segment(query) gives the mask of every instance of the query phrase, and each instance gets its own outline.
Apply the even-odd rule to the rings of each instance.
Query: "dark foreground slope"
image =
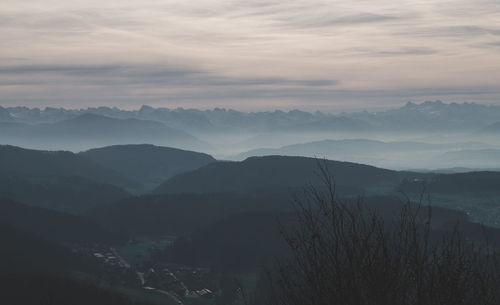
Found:
[[[166,147],[143,144],[141,145],[117,145],[93,149],[80,153],[79,155],[89,159],[104,167],[112,169],[122,174],[132,180],[139,181],[144,184],[146,188],[152,188],[157,186],[162,182],[169,178],[181,173],[199,168],[210,163],[217,162],[214,158],[206,154]]]
[[[4,276],[9,274],[22,275],[46,274],[57,275],[62,274],[72,267],[78,265],[68,250],[62,246],[39,237],[34,234],[23,231],[4,224],[0,222],[0,239],[2,242],[2,250],[0,253],[0,276]]]
[[[302,225],[294,212],[276,212],[262,211],[256,212],[237,213],[201,227],[192,233],[179,238],[170,246],[165,249],[164,256],[166,260],[184,264],[227,269],[240,272],[259,269],[263,266],[271,266],[278,258],[282,258],[288,254],[289,249],[285,242],[284,232],[292,232]],[[492,243],[498,244],[500,240],[500,230],[483,226],[470,221],[465,213],[444,208],[434,207],[432,211],[432,219],[431,223],[433,238],[439,239],[440,235],[452,233],[457,228],[466,240],[482,241],[487,239]],[[396,221],[404,202],[397,198],[391,197],[373,197],[364,199],[365,208],[376,210],[379,217],[389,223]],[[421,207],[420,215],[425,218],[428,209]]]
[[[132,197],[107,205],[97,206],[88,213],[90,217],[104,226],[108,226],[116,230],[122,230],[134,235],[147,236],[181,235],[192,232],[201,227],[237,213],[252,211],[280,211],[292,209],[289,192],[276,192],[272,193],[247,193],[171,194],[151,195],[136,197]]]
[[[284,239],[280,232],[283,226],[289,227],[297,221],[295,213],[277,212],[247,212],[232,215],[210,224],[201,227],[191,234],[180,237],[171,245],[164,250],[164,260],[190,265],[210,267],[225,270],[251,272],[271,263],[287,253],[287,247]]]
[[[59,305],[93,304],[98,305],[123,305],[142,304],[131,300],[124,296],[98,287],[93,284],[77,281],[71,275],[72,271],[96,272],[100,267],[73,253],[63,246],[44,239],[36,235],[22,231],[0,223],[0,239],[2,243],[2,251],[0,251],[0,303],[12,305],[38,305],[42,304]]]
[[[91,284],[80,282],[66,278],[62,278],[50,276],[38,276],[25,278],[17,276],[8,276],[6,277],[0,277],[0,300],[3,304],[16,305],[39,305],[43,304],[52,305],[86,305],[90,304],[95,305],[148,305],[145,303],[132,301],[128,298],[120,294],[103,289]]]
[[[0,303],[12,305],[32,305],[46,304],[55,305],[78,304],[104,304],[127,305],[138,304],[121,295],[96,286],[98,282],[92,283],[85,283],[82,279],[78,280],[75,274],[84,274],[92,278],[101,279],[99,286],[106,281],[105,276],[110,272],[104,265],[98,262],[85,251],[85,245],[93,246],[115,244],[123,241],[124,237],[105,230],[91,221],[83,218],[39,208],[26,206],[3,199],[0,202],[0,239],[1,243],[0,260]]]
[[[4,198],[0,198],[0,223],[25,232],[29,232],[47,240],[59,243],[76,243],[80,244],[85,243],[109,243],[107,244],[125,242],[127,239],[126,235],[107,230],[95,222],[82,216],[77,216],[38,207],[27,206]]]
[[[39,206],[56,210],[79,214],[94,206],[105,204],[126,198],[130,196],[127,192],[113,185],[97,183],[91,180],[84,178],[75,176],[69,177],[58,177],[39,179],[31,179],[14,176],[0,176],[0,196],[34,206]]]

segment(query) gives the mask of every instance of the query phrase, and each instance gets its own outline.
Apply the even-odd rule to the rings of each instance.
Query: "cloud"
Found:
[[[277,19],[280,23],[286,26],[300,29],[323,28],[335,28],[362,25],[381,23],[399,20],[400,16],[383,15],[368,13],[364,13],[352,15],[348,15],[340,16],[331,12],[317,11],[310,15],[306,15],[301,12],[296,12],[298,14],[285,16],[280,19]]]
[[[305,80],[297,79],[275,78],[240,78],[242,79],[234,78],[217,78],[209,77],[202,81],[205,84],[212,86],[258,86],[267,85],[294,86],[317,87],[334,86],[340,83],[336,80],[322,79],[309,79]]]
[[[421,88],[437,95],[456,96],[450,91],[431,88],[448,88],[464,98],[476,94],[479,98],[492,97],[500,65],[497,40],[500,35],[500,4],[493,0],[459,0],[452,4],[447,0],[425,1],[349,0],[201,0],[197,1],[159,0],[101,1],[93,0],[64,2],[53,0],[29,0],[22,3],[5,3],[0,14],[0,103],[27,100],[51,101],[56,100],[78,104],[105,102],[142,104],[145,100],[166,101],[204,101],[207,105],[230,99],[248,101],[248,107],[255,104],[294,102],[300,100],[308,104],[331,104],[332,108],[343,99],[358,103],[385,103],[393,98],[403,98],[406,91],[412,96],[426,96],[414,90]],[[491,88],[485,94],[470,88]],[[499,103],[500,99],[492,99],[491,103]]]
[[[64,86],[89,86],[106,87],[110,86],[123,87],[130,85],[146,88],[157,86],[168,89],[173,88],[217,88],[232,87],[257,89],[263,87],[275,86],[291,88],[300,87],[327,87],[339,85],[339,81],[330,79],[304,79],[257,77],[252,78],[223,76],[206,70],[195,70],[187,67],[175,66],[129,65],[19,65],[15,66],[0,66],[0,86],[24,85],[43,86],[51,85]]]
[[[406,56],[431,55],[439,53],[439,50],[430,48],[416,47],[412,48],[408,48],[380,50],[362,49],[353,49],[354,52],[359,52],[360,55],[377,56]]]
[[[463,37],[483,35],[491,35],[500,36],[500,28],[492,28],[479,26],[469,25],[462,25],[460,26],[434,27],[424,27],[415,29],[409,31],[414,35],[422,36],[426,36],[433,37],[431,36],[454,37]]]
[[[399,17],[373,14],[363,13],[365,14],[359,14],[347,16],[339,17],[332,17],[326,16],[319,18],[311,19],[305,22],[299,23],[300,26],[313,27],[324,27],[344,25],[351,25],[371,23],[377,23],[391,21],[399,19]]]
[[[75,75],[82,74],[84,75],[100,73],[104,73],[120,69],[120,67],[111,65],[97,66],[69,65],[71,66],[57,65],[19,65],[17,66],[6,66],[0,67],[0,74],[25,74],[29,75],[33,74],[44,73],[72,74]]]

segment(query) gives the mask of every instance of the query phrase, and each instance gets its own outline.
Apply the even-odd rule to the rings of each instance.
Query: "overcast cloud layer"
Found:
[[[78,0],[74,1],[30,0],[17,1],[0,0],[0,105],[84,107],[102,105],[136,108],[143,104],[158,106],[211,108],[217,106],[245,109],[291,108],[333,110],[386,107],[406,102],[438,99],[460,102],[464,101],[500,104],[500,1],[479,0],[389,1],[382,0],[334,1],[306,0],[280,1],[226,1],[204,0],[191,1],[147,0]]]

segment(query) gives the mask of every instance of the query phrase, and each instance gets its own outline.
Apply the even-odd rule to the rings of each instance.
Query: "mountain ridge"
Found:
[[[417,127],[429,130],[438,126],[442,128],[462,128],[473,129],[476,125],[483,126],[500,120],[500,106],[471,103],[446,103],[439,101],[426,101],[419,104],[410,102],[402,106],[375,112],[362,111],[344,112],[337,114],[332,114],[321,112],[307,112],[296,109],[285,112],[280,110],[255,112],[243,112],[231,109],[217,108],[206,110],[177,108],[173,109],[165,108],[156,108],[144,105],[138,110],[124,110],[114,107],[104,107],[81,109],[48,108],[6,107],[5,109],[15,121],[44,122],[53,122],[71,118],[86,113],[108,116],[113,118],[126,119],[130,118],[151,120],[164,123],[171,127],[196,132],[218,131],[229,126],[240,128],[262,129],[295,127],[300,129],[320,129],[336,127],[341,129],[378,128],[387,129],[395,126],[408,129]]]
[[[357,188],[364,185],[373,185],[396,181],[407,175],[421,175],[414,173],[400,172],[357,163],[327,160],[323,161],[315,158],[278,156],[266,156],[264,157],[251,157],[239,162],[229,161],[213,163],[193,171],[178,175],[168,180],[157,188],[153,193],[168,193],[175,192],[179,193],[188,192],[207,193],[220,192],[236,192],[257,190],[274,189],[300,188],[310,183],[315,184],[321,184],[321,178],[316,174],[322,165],[337,178],[336,183],[340,186]]]
[[[131,179],[135,179],[144,184],[148,184],[147,189],[155,187],[162,182],[178,174],[188,171],[193,170],[210,163],[217,162],[214,158],[208,154],[185,150],[175,148],[158,146],[149,144],[129,144],[127,145],[115,145],[91,149],[77,154],[95,162],[100,165],[118,172]]]

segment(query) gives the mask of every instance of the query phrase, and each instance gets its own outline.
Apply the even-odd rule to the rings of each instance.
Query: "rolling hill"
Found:
[[[66,177],[37,178],[33,179],[23,178],[18,176],[8,175],[6,176],[0,176],[0,196],[12,199],[29,205],[36,206],[62,211],[79,214],[94,206],[105,204],[126,198],[130,196],[127,192],[115,186],[108,184],[97,183],[89,179],[76,176]]]
[[[436,151],[453,148],[461,145],[457,144],[432,144],[419,142],[399,141],[387,142],[364,139],[344,139],[340,140],[324,140],[311,142],[300,144],[287,145],[280,148],[268,149],[265,148],[252,150],[239,155],[234,158],[238,159],[242,159],[254,156],[277,155],[286,155],[314,157],[315,155],[336,156],[346,157],[355,155],[362,156],[368,156],[375,153],[382,153],[386,154],[403,152],[428,151]]]
[[[0,146],[0,195],[26,204],[39,206],[71,212],[80,212],[92,206],[107,203],[125,198],[130,195],[121,188],[132,189],[138,188],[139,184],[110,169],[105,168],[92,161],[69,152],[59,151],[44,151],[30,150],[12,146]]]
[[[221,162],[210,164],[194,171],[176,176],[168,180],[156,189],[154,193],[174,193],[193,192],[197,193],[224,192],[243,192],[261,190],[270,190],[294,188],[300,188],[310,183],[318,185],[322,184],[321,179],[317,174],[321,161],[313,158],[274,156],[252,157],[240,162]],[[393,171],[355,163],[332,161],[325,161],[327,168],[336,179],[336,185],[342,188],[354,188],[356,193],[360,194],[365,187],[372,186],[395,185],[405,177],[413,177],[422,175],[415,173]]]
[[[129,178],[140,182],[145,185],[146,190],[153,189],[166,180],[178,174],[199,168],[210,163],[217,162],[214,158],[206,154],[166,147],[142,144],[144,145],[117,145],[93,149],[78,154],[100,165],[120,173]]]
[[[80,176],[97,182],[111,184],[125,188],[129,188],[134,187],[137,183],[112,170],[103,167],[92,161],[67,151],[45,151],[25,149],[18,147],[6,145],[0,146],[0,175],[20,176],[24,178],[33,178],[42,180],[46,178],[59,177]]]
[[[364,139],[344,139],[340,140],[323,140],[283,146],[279,148],[264,148],[251,150],[229,158],[235,160],[242,160],[249,157],[255,156],[278,155],[312,157],[316,157],[367,164],[385,168],[398,169],[403,169],[425,167],[437,168],[448,167],[479,167],[488,161],[481,162],[480,160],[463,157],[456,154],[454,158],[448,158],[447,153],[472,148],[486,152],[489,147],[487,144],[475,142],[439,143],[441,144],[410,141],[383,141]]]

